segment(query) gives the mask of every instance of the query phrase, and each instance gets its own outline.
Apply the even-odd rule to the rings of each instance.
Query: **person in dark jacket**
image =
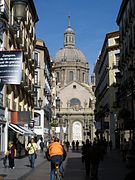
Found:
[[[134,168],[125,176],[124,180],[134,180],[135,178],[135,168]]]
[[[98,142],[94,144],[91,149],[89,153],[90,155],[91,169],[91,179],[97,180],[98,178],[98,172],[99,164],[102,159],[103,154],[102,156],[103,151],[102,153],[101,148],[101,144]]]
[[[8,155],[9,163],[9,167],[10,169],[14,169],[15,165],[14,159],[16,156],[16,149],[12,141],[10,141],[8,147],[8,153],[9,151]]]
[[[89,139],[86,139],[86,144],[85,142],[83,149],[83,153],[82,151],[84,158],[83,156],[85,164],[86,176],[89,176],[90,174],[90,155],[91,147],[91,143]]]

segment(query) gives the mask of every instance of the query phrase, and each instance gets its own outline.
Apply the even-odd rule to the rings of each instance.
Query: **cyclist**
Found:
[[[51,167],[50,180],[54,180],[54,175],[55,165],[56,163],[59,164],[60,173],[63,178],[63,175],[64,171],[62,162],[65,160],[67,154],[65,150],[63,145],[61,145],[58,138],[56,137],[55,137],[53,142],[48,146],[46,154],[47,159],[51,161]]]

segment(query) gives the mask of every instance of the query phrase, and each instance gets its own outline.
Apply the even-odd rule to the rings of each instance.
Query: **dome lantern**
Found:
[[[65,32],[64,35],[64,47],[70,47],[74,48],[75,44],[75,36],[74,38],[75,34],[72,28],[71,29],[70,20],[70,16],[68,16],[68,27]]]

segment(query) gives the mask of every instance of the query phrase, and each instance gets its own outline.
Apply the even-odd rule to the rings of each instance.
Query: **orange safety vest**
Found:
[[[58,142],[53,142],[53,143],[49,145],[49,153],[50,157],[57,155],[63,155],[64,151],[63,153],[63,148],[61,144]]]

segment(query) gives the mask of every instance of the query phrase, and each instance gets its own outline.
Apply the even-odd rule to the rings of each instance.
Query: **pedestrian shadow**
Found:
[[[66,163],[64,176],[64,180],[84,180],[88,180],[88,177],[87,178],[87,179],[86,179],[84,165],[82,162],[82,161],[81,157],[71,157],[73,158],[68,158]]]
[[[81,150],[71,150],[72,153],[81,153]]]
[[[32,167],[29,165],[23,165],[26,167]]]

